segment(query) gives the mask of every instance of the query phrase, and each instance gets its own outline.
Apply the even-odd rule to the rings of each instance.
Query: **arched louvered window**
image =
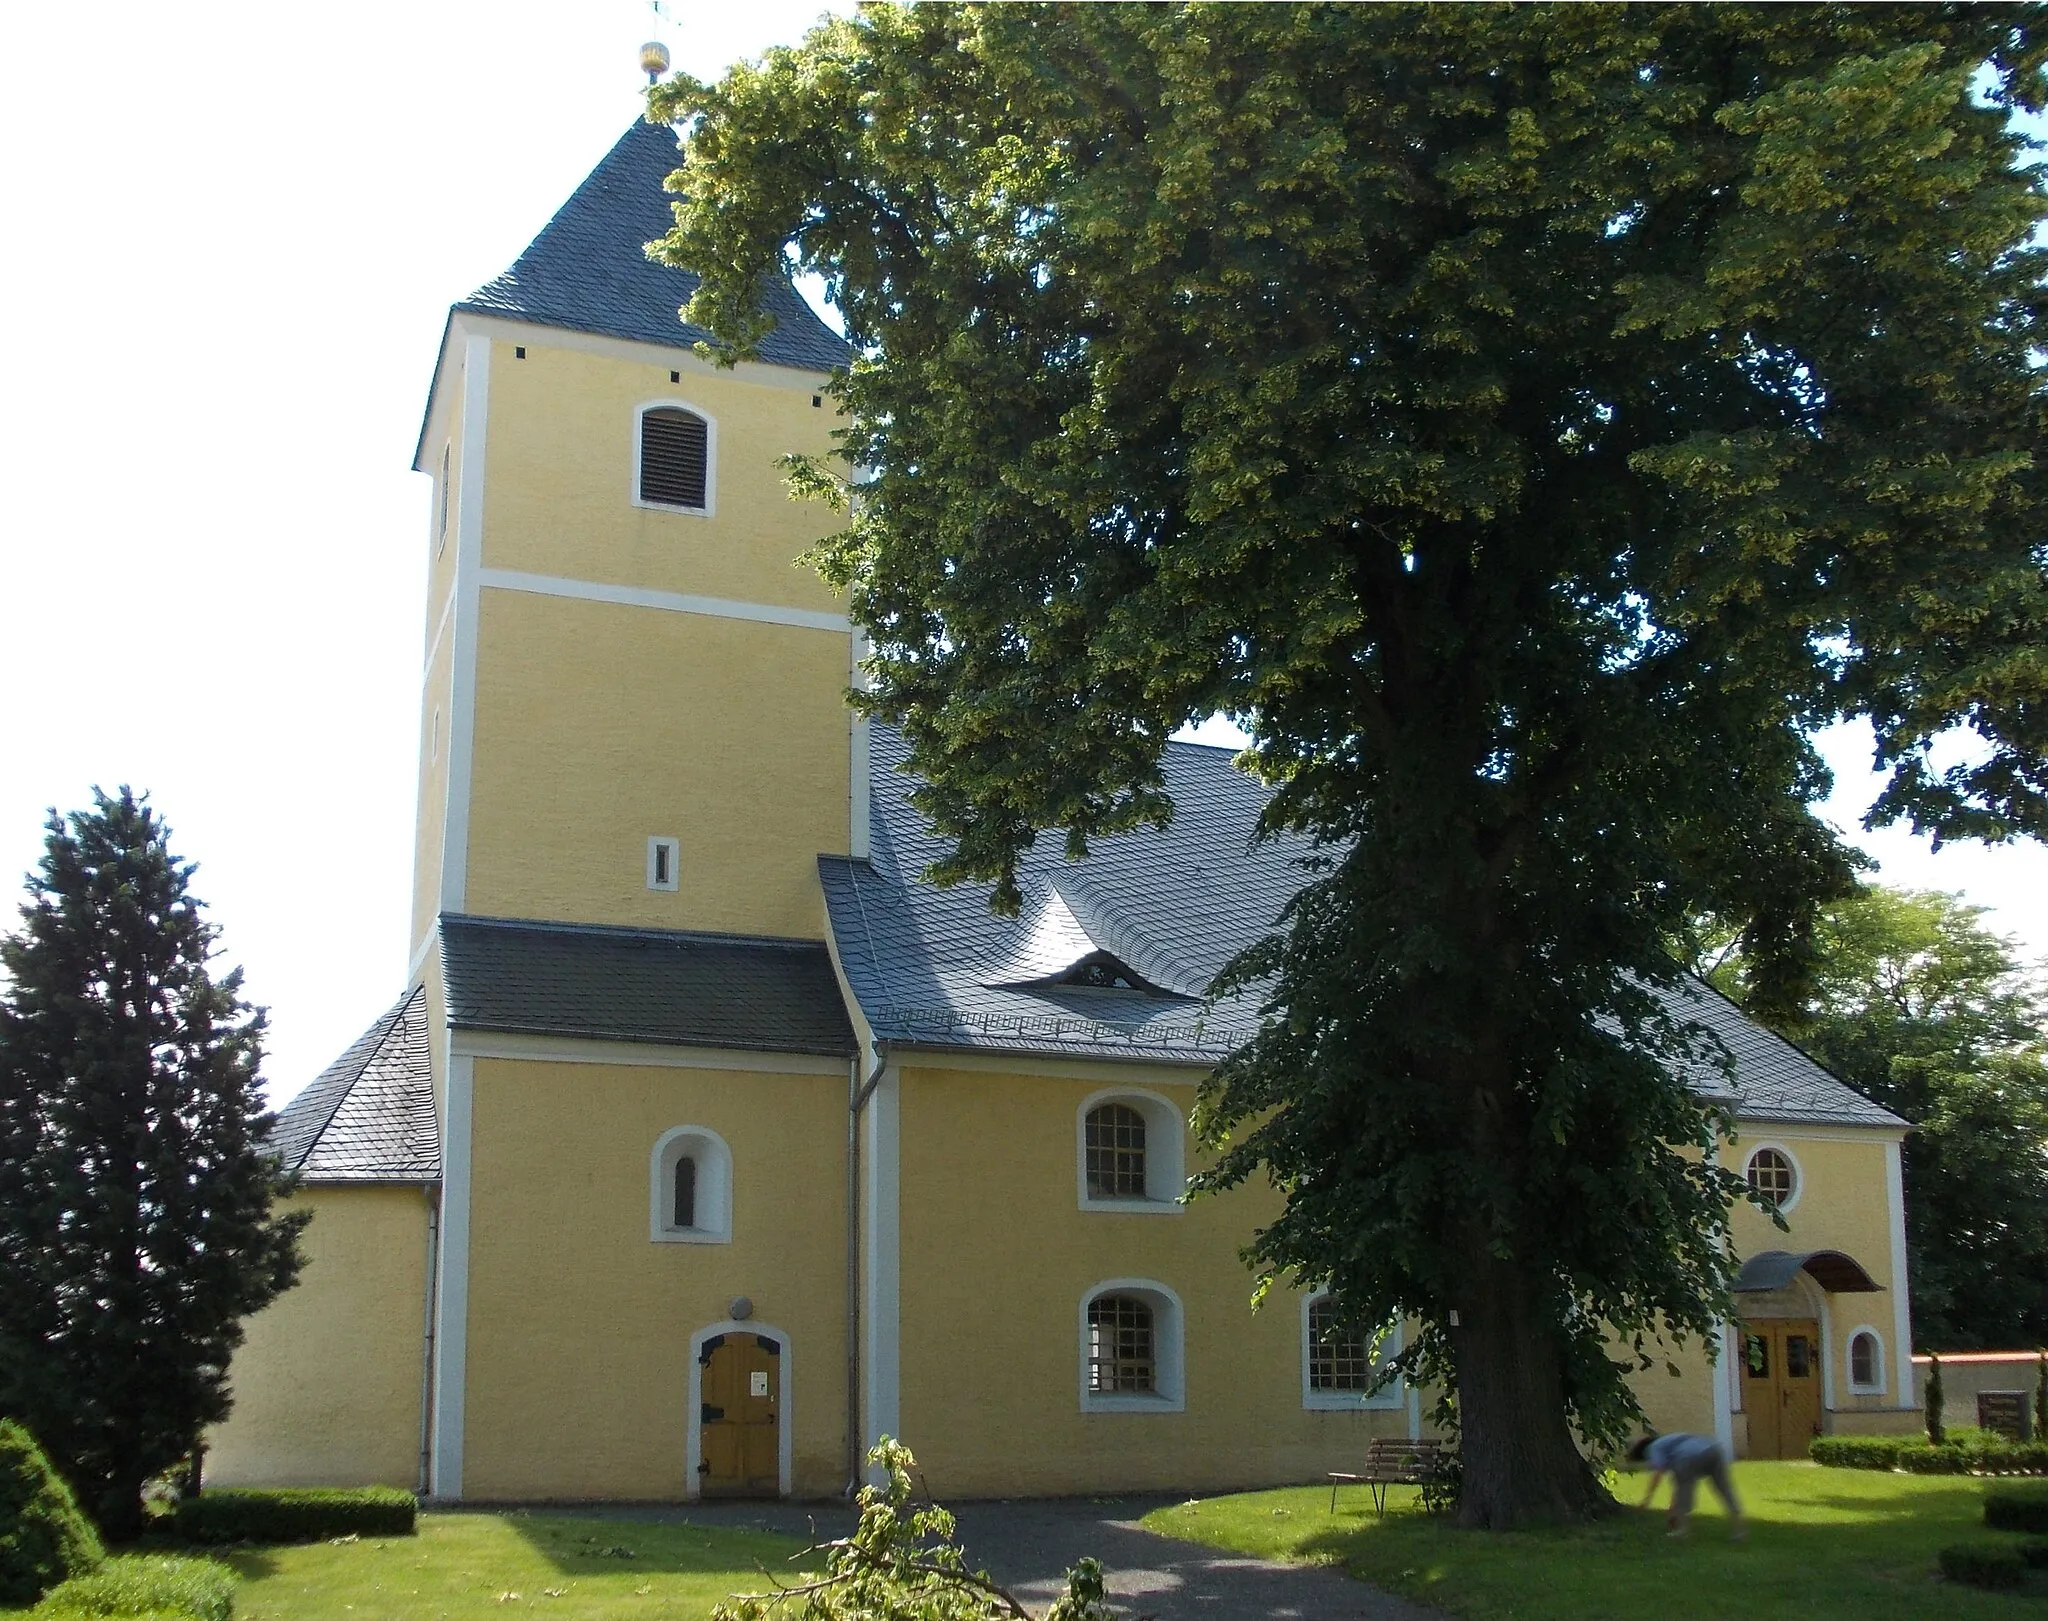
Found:
[[[686,1153],[675,1160],[671,1226],[677,1229],[691,1229],[696,1227],[697,1183],[698,1164],[695,1157]]]
[[[1150,1394],[1157,1388],[1157,1371],[1153,1308],[1146,1300],[1129,1294],[1104,1294],[1088,1302],[1088,1390],[1095,1394]]]
[[[705,418],[681,407],[662,405],[643,408],[639,420],[638,498],[643,504],[696,512],[709,510],[710,426]]]
[[[1112,1102],[1091,1110],[1086,1117],[1086,1167],[1088,1195],[1096,1199],[1141,1199],[1146,1197],[1146,1120],[1138,1110],[1126,1104]]]

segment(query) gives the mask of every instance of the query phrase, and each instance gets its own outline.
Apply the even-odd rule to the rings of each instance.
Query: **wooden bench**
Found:
[[[1362,1470],[1355,1472],[1328,1472],[1332,1488],[1330,1512],[1335,1514],[1339,1487],[1345,1484],[1364,1484],[1371,1491],[1376,1511],[1384,1516],[1388,1489],[1393,1484],[1425,1486],[1440,1478],[1449,1456],[1441,1440],[1378,1439],[1370,1442]]]

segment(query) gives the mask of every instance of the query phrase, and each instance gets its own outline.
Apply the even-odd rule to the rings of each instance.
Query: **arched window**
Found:
[[[640,410],[636,454],[636,498],[641,505],[705,514],[710,509],[712,433],[707,417],[677,404],[648,405]]]
[[[1088,1302],[1089,1340],[1088,1363],[1089,1390],[1094,1394],[1155,1392],[1157,1380],[1153,1307],[1135,1295],[1107,1294]]]
[[[1080,1317],[1080,1398],[1083,1412],[1177,1412],[1183,1409],[1183,1313],[1178,1296],[1165,1285],[1146,1279],[1111,1279],[1097,1285],[1082,1297]]]
[[[1796,1166],[1787,1152],[1774,1146],[1756,1148],[1748,1160],[1746,1174],[1750,1187],[1781,1209],[1789,1207],[1796,1199],[1799,1183]]]
[[[664,1133],[655,1143],[651,1164],[650,1238],[655,1242],[724,1243],[731,1239],[731,1154],[722,1137],[707,1128],[686,1125]]]
[[[1304,1302],[1303,1334],[1304,1340],[1303,1406],[1320,1409],[1397,1408],[1404,1397],[1398,1377],[1374,1389],[1376,1379],[1401,1348],[1401,1330],[1396,1324],[1375,1337],[1361,1333],[1356,1326],[1346,1321],[1336,1301],[1328,1293],[1312,1296]]]
[[[1137,1110],[1124,1103],[1106,1103],[1089,1112],[1086,1118],[1086,1172],[1088,1196],[1095,1199],[1143,1199],[1146,1195],[1146,1130],[1144,1118]]]
[[[1851,1334],[1849,1342],[1849,1365],[1851,1390],[1859,1394],[1878,1394],[1884,1390],[1884,1373],[1882,1343],[1877,1333],[1870,1328],[1860,1328]]]
[[[1089,1095],[1077,1112],[1077,1194],[1081,1209],[1147,1213],[1174,1213],[1182,1209],[1185,1126],[1179,1108],[1158,1093],[1123,1089]]]

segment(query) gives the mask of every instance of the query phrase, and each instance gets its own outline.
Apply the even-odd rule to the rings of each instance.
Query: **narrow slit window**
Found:
[[[641,413],[640,437],[639,499],[646,504],[702,512],[707,505],[709,431],[706,419],[676,407],[652,407]]]
[[[646,863],[646,885],[651,890],[673,892],[679,888],[680,842],[673,838],[653,837],[648,840]]]
[[[439,483],[439,508],[437,532],[437,542],[444,546],[449,526],[451,502],[450,482],[451,472],[451,451],[449,446],[444,444]]]
[[[686,1155],[677,1159],[674,1169],[673,1208],[672,1225],[678,1229],[690,1229],[696,1227],[697,1164],[694,1157]]]

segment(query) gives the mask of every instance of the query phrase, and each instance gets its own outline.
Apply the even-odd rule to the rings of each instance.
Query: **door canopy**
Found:
[[[1734,1293],[1772,1292],[1786,1287],[1801,1270],[1809,1274],[1827,1293],[1882,1292],[1883,1288],[1854,1258],[1840,1251],[1826,1249],[1800,1253],[1775,1250],[1758,1253],[1744,1262],[1732,1286]]]

